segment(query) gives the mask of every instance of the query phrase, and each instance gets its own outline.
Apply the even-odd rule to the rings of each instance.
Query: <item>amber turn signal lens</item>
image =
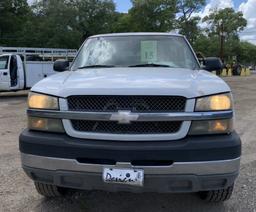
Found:
[[[30,117],[29,115],[28,120],[28,128],[31,130],[43,131],[54,132],[64,133],[65,131],[61,120],[59,119],[51,119],[35,117]]]
[[[222,121],[216,120],[218,121],[213,121],[211,128],[213,129],[210,129],[214,132],[224,132],[226,131],[228,127],[228,123],[226,121]]]
[[[231,119],[221,119],[223,120],[218,120],[200,121],[193,121],[191,126],[189,134],[192,135],[198,135],[217,134],[227,134],[232,132],[233,130],[233,120]]]
[[[47,124],[47,120],[46,119],[38,118],[31,118],[30,121],[30,127],[36,129],[42,129],[46,128]]]

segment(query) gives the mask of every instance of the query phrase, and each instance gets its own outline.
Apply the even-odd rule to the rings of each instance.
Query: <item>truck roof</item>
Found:
[[[101,34],[92,36],[89,38],[105,37],[112,37],[119,36],[117,37],[124,36],[175,36],[182,37],[184,36],[176,33],[171,33],[155,32],[135,32],[137,33],[131,32],[133,33],[117,33]]]

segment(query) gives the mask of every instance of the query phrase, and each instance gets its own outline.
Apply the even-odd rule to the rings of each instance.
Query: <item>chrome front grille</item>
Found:
[[[118,122],[110,121],[97,121],[77,120],[71,120],[73,127],[76,131],[78,131],[96,133],[122,134],[142,134],[140,135],[147,134],[170,134],[175,133],[179,131],[182,124],[182,122],[180,121],[173,121],[151,122],[132,122],[129,124],[119,124]]]
[[[67,101],[68,111],[77,117],[70,117],[68,122],[64,122],[71,128],[68,132],[72,135],[75,135],[79,137],[107,139],[136,140],[157,139],[163,137],[171,139],[173,137],[177,138],[185,134],[189,126],[188,122],[181,120],[170,120],[168,114],[172,114],[185,113],[187,108],[187,98],[180,96],[131,96],[109,95],[104,96],[92,95],[81,95],[77,96],[68,96]],[[80,119],[78,113],[81,114]],[[151,135],[149,139],[148,135]]]
[[[71,96],[67,98],[68,102],[68,107],[70,111],[84,111],[91,112],[89,111],[108,112],[116,112],[120,110],[123,110],[140,113],[161,112],[184,112],[186,104],[186,98],[179,96]]]

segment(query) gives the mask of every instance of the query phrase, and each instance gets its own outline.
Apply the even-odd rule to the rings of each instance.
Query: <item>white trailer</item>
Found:
[[[4,47],[0,47],[0,92],[9,91],[15,91],[28,89],[41,80],[56,73],[53,69],[53,63],[58,59],[63,59],[72,62],[75,56],[76,56],[77,50],[73,49],[60,49],[38,48],[26,48]]]

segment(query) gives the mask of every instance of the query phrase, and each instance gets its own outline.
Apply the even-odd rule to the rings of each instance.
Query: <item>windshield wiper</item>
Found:
[[[116,66],[113,65],[87,65],[89,66],[84,66],[77,68],[80,69],[93,68],[111,68]]]
[[[128,66],[131,67],[171,67],[171,66],[164,64],[149,63],[144,63],[146,64],[140,64]]]

